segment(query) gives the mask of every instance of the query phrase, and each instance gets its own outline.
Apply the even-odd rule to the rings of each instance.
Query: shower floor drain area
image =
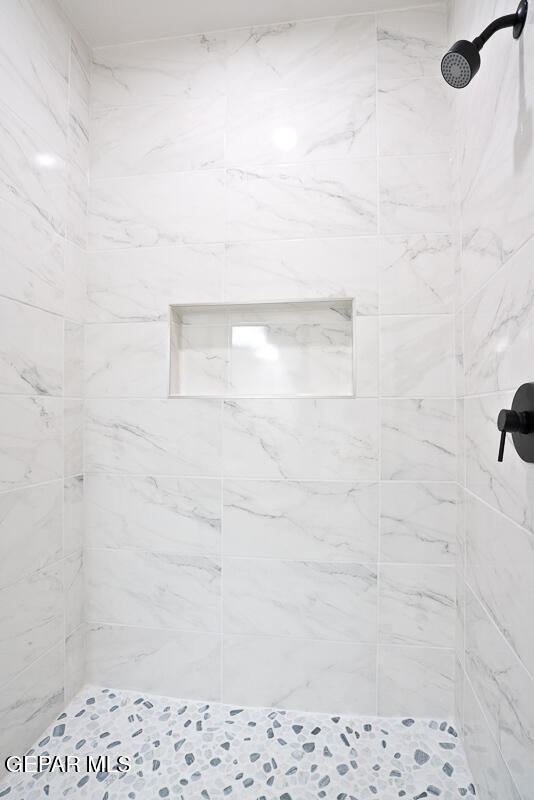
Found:
[[[213,703],[184,701],[115,690],[93,688],[76,697],[30,752],[34,755],[76,756],[80,771],[35,773],[15,776],[0,788],[0,797],[23,799],[76,797],[104,800],[154,800],[169,798],[180,800],[250,800],[382,800],[473,797],[475,793],[456,730],[446,721],[340,716],[276,710],[243,708]],[[88,755],[94,764],[99,756],[109,756],[109,772],[86,772]],[[131,770],[120,773],[115,768],[118,756],[130,758]]]

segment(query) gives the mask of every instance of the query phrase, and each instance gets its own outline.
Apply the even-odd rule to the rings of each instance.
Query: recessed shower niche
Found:
[[[231,304],[171,305],[170,310],[170,397],[354,397],[354,319],[352,298],[325,300]]]

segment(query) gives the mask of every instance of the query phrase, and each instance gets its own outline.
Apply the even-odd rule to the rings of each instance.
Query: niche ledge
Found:
[[[230,304],[191,304],[170,306],[170,369],[169,396],[175,398],[193,397],[230,398],[317,398],[354,397],[355,374],[353,298]]]

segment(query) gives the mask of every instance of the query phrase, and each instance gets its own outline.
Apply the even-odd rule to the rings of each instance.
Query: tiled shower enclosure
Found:
[[[55,0],[2,0],[0,45],[0,442],[0,797],[177,798],[279,800],[414,800],[428,797],[533,800],[534,642],[530,629],[533,564],[532,470],[510,450],[498,465],[496,418],[519,384],[532,379],[533,144],[529,136],[532,19],[519,45],[506,36],[491,43],[481,73],[463,94],[450,90],[440,75],[440,60],[453,40],[476,35],[494,15],[511,11],[503,0],[366,4],[361,13],[104,46],[84,42]],[[128,756],[135,770],[7,775],[5,758],[29,750],[31,755]]]

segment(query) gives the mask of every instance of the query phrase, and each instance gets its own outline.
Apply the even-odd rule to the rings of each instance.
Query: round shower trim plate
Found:
[[[517,9],[518,21],[513,27],[513,35],[514,39],[519,39],[524,29],[526,22],[528,11],[528,0],[521,0]]]

